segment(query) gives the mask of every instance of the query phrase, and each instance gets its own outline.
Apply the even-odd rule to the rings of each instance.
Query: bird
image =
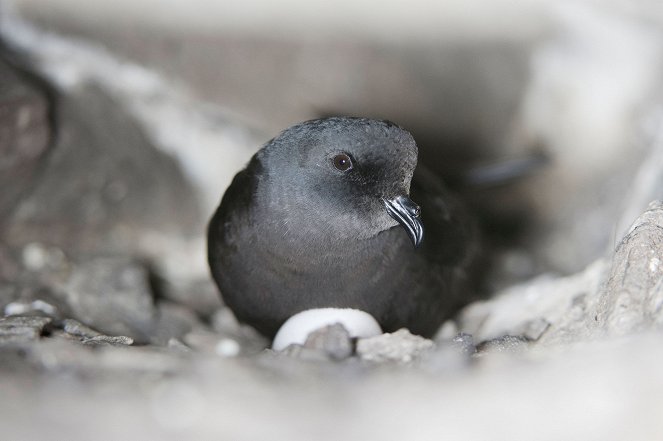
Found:
[[[272,340],[288,320],[315,311],[354,311],[374,319],[383,333],[405,328],[422,337],[432,337],[443,322],[471,299],[471,267],[478,253],[476,226],[465,208],[448,190],[440,178],[419,164],[417,144],[410,133],[393,122],[359,117],[338,116],[305,121],[286,129],[263,146],[233,179],[208,225],[208,260],[211,273],[224,301],[240,322],[249,325]]]

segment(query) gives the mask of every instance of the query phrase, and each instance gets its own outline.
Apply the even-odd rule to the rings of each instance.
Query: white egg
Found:
[[[292,316],[281,326],[274,339],[272,349],[280,351],[292,344],[304,344],[309,334],[323,327],[339,323],[344,326],[352,338],[364,338],[382,334],[380,326],[372,315],[360,310],[347,308],[320,308],[303,311]]]

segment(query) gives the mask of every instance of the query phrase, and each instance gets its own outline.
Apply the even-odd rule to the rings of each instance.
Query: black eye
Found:
[[[335,156],[332,161],[335,168],[341,171],[345,171],[350,170],[353,166],[352,161],[349,155],[343,153]]]

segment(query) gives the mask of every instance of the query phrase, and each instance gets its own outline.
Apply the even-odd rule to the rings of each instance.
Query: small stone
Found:
[[[45,326],[51,322],[51,319],[46,317],[28,317],[20,316],[18,317],[8,317],[0,319],[0,343],[9,343],[26,341],[38,339],[42,334]]]
[[[663,256],[663,201],[653,201],[642,215],[638,217],[618,246],[612,259],[609,275],[600,296],[594,316],[599,333],[607,335],[618,336],[655,329],[663,329],[663,272],[659,266],[659,256]]]
[[[185,344],[183,342],[176,338],[171,338],[168,340],[167,347],[170,349],[172,349],[178,352],[186,353],[190,353],[191,352],[191,348],[190,348]]]
[[[51,117],[51,108],[46,91],[29,77],[6,62],[0,58],[0,189],[0,218],[11,212],[27,191],[35,185],[42,161],[50,147],[52,138]]]
[[[456,323],[452,320],[447,320],[441,325],[434,338],[435,341],[442,340],[449,340],[453,338],[458,332],[458,327]]]
[[[459,333],[452,339],[452,343],[456,349],[457,349],[463,354],[467,355],[471,355],[476,352],[476,348],[474,342],[473,336],[471,334],[463,333]]]
[[[411,334],[407,329],[402,329],[392,333],[387,333],[377,336],[358,340],[356,352],[362,360],[377,362],[388,362],[409,363],[419,358],[434,348],[435,344],[431,340]]]
[[[210,319],[211,325],[214,330],[218,332],[225,333],[236,333],[240,332],[240,325],[238,321],[230,309],[226,307],[223,307],[215,312]]]
[[[247,350],[244,340],[237,336],[221,335],[210,331],[204,328],[195,329],[183,336],[183,342],[189,347],[195,351],[218,355],[224,357],[234,357]],[[249,348],[249,352],[257,352],[254,348]]]
[[[180,339],[192,330],[204,326],[197,315],[190,309],[184,306],[162,299],[157,305],[157,312],[154,325],[150,337],[150,343],[160,345],[167,345],[168,341],[172,338]]]
[[[28,303],[22,302],[12,302],[6,305],[4,309],[4,316],[11,316],[26,315],[43,314],[52,317],[57,317],[59,313],[57,308],[49,303],[38,299]]]
[[[348,331],[343,325],[336,323],[319,329],[309,334],[303,347],[321,352],[331,359],[336,360],[342,360],[351,356],[353,352],[353,347],[352,340]]]
[[[318,350],[307,348],[302,345],[298,344],[291,344],[282,350],[278,351],[270,350],[274,354],[278,356],[285,356],[296,359],[301,360],[313,362],[329,362],[329,357],[323,352]]]
[[[493,339],[480,343],[477,347],[477,351],[479,354],[494,353],[516,354],[524,352],[528,348],[529,342],[524,336],[514,336],[508,335],[499,338]]]
[[[148,336],[153,332],[156,322],[156,312],[149,280],[149,272],[144,265],[127,258],[104,258],[91,259],[75,265],[68,280],[60,289],[64,294],[64,299],[71,309],[74,318],[106,334],[115,335],[125,335],[142,342],[148,341]]]
[[[538,318],[524,323],[521,331],[517,334],[524,336],[527,340],[532,341],[536,341],[547,331],[551,324],[550,322],[543,318]]]
[[[25,267],[29,270],[34,271],[38,271],[42,269],[46,266],[47,258],[47,251],[41,244],[37,243],[30,243],[23,248],[22,255],[22,260]]]
[[[215,347],[215,352],[219,355],[223,357],[235,357],[239,355],[241,351],[241,346],[236,340],[228,338],[223,338],[218,341]]]
[[[87,326],[75,320],[71,319],[66,319],[62,321],[62,327],[65,332],[73,336],[89,339],[102,335],[102,334]]]
[[[134,341],[132,338],[125,336],[115,336],[99,335],[97,336],[83,339],[82,343],[87,345],[102,346],[128,346],[133,345]]]

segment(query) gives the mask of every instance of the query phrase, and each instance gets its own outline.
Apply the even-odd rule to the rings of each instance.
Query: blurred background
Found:
[[[549,278],[575,274],[614,249],[638,215],[663,193],[663,6],[659,0],[559,1],[413,0],[406,2],[343,0],[333,2],[246,0],[239,2],[204,0],[1,0],[0,9],[0,299],[6,311],[75,319],[109,335],[126,335],[141,343],[166,347],[173,338],[191,347],[217,345],[220,335],[249,352],[265,343],[233,321],[209,280],[205,257],[204,227],[229,182],[261,145],[295,122],[327,115],[351,115],[390,119],[411,132],[420,147],[420,163],[438,173],[470,206],[481,226],[491,265],[484,270],[488,294],[542,275]],[[175,391],[196,402],[185,385]]]
[[[113,101],[112,106],[138,124],[152,146],[175,160],[199,201],[179,214],[206,219],[233,175],[259,146],[284,128],[302,120],[338,113],[391,119],[412,132],[421,149],[420,162],[439,173],[475,206],[489,233],[495,230],[511,251],[504,263],[521,278],[543,271],[574,272],[598,256],[625,227],[615,222],[632,201],[640,210],[646,202],[625,200],[635,170],[648,153],[641,140],[661,98],[661,8],[657,1],[563,2],[464,1],[360,2],[321,3],[290,0],[283,2],[150,1],[87,2],[72,0],[22,0],[3,3],[3,33],[6,44],[36,62],[40,74],[57,89],[73,95],[84,89]],[[480,166],[523,160],[539,155],[547,157],[546,165],[507,185],[463,185],[463,176]],[[157,198],[163,195],[135,196],[132,188],[127,198]]]

